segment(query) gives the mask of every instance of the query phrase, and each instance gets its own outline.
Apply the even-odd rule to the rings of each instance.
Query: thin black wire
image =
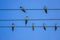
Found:
[[[32,28],[32,26],[14,26],[14,28]],[[12,28],[12,26],[0,26],[0,28]],[[35,26],[33,27],[38,28],[42,27],[44,26]],[[47,28],[51,27],[55,27],[53,26],[46,26],[46,28],[49,27]],[[60,26],[56,26],[59,28]]]
[[[49,21],[54,20],[60,20],[60,19],[28,19],[28,21],[38,21],[39,20],[44,21],[51,20]],[[25,21],[25,19],[8,19],[6,20],[0,20],[1,21]]]
[[[22,10],[20,9],[0,9],[1,10]],[[27,10],[45,10],[43,9],[24,9]],[[49,10],[60,10],[60,9],[46,9]]]

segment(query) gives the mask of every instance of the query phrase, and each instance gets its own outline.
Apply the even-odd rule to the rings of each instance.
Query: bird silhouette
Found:
[[[48,7],[44,6],[44,10],[47,15],[47,8]]]
[[[32,23],[32,29],[34,32],[34,23]]]
[[[46,26],[47,25],[43,24],[43,28],[46,32]]]
[[[25,25],[27,25],[28,21],[28,16],[26,16],[25,21]]]
[[[12,31],[14,31],[14,23],[12,23]]]
[[[25,14],[26,10],[21,6],[20,5],[20,10],[24,12]]]
[[[55,26],[55,31],[56,31],[58,26],[57,25],[56,23],[55,25],[54,28]]]

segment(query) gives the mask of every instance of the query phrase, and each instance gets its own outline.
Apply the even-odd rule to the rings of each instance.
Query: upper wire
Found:
[[[20,9],[0,9],[1,10],[22,10]],[[24,9],[27,10],[45,10],[43,9]],[[60,10],[60,9],[46,9],[49,10]]]

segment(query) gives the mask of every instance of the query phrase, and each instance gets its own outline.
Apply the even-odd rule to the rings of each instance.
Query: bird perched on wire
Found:
[[[44,10],[47,15],[47,8],[48,7],[44,6]]]
[[[14,23],[12,23],[12,31],[14,31]]]
[[[28,16],[26,16],[25,21],[25,25],[27,25],[28,21]]]
[[[46,32],[46,24],[43,24],[43,28]]]
[[[34,32],[34,23],[32,23],[32,29]]]
[[[26,10],[21,6],[20,5],[20,10],[24,12],[25,14]]]
[[[55,31],[56,31],[58,26],[57,25],[56,23],[55,25],[54,28],[55,26]]]

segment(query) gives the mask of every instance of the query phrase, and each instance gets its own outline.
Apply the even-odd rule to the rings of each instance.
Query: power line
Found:
[[[60,19],[28,19],[28,21],[39,21],[39,20],[44,21],[51,20],[49,21],[55,20],[59,20],[60,22]],[[1,21],[25,21],[25,19],[8,19],[6,20],[0,20]]]
[[[22,10],[20,9],[0,9],[1,10]],[[27,10],[45,10],[43,9],[24,9]],[[46,9],[49,10],[60,10],[60,9]]]
[[[31,28],[32,26],[14,26],[14,28]],[[13,26],[0,26],[0,28],[11,28]],[[39,28],[44,26],[35,26],[33,27]],[[49,28],[50,27],[55,27],[53,26],[45,26]],[[59,25],[58,27],[60,27]]]

